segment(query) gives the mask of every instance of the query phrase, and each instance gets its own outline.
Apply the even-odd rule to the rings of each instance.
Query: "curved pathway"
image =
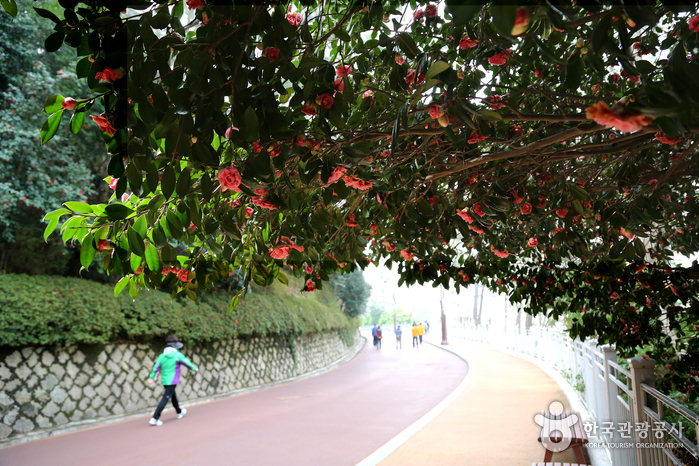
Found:
[[[452,392],[466,376],[467,365],[456,356],[427,344],[417,349],[411,348],[409,336],[402,350],[395,350],[393,336],[387,336],[383,350],[377,351],[369,341],[357,357],[339,368],[316,377],[227,399],[190,407],[184,420],[176,420],[174,410],[166,411],[161,418],[163,427],[150,427],[146,417],[25,443],[0,450],[0,464],[4,466],[49,464],[53,466],[110,465],[286,465],[354,465],[376,450],[429,411]]]

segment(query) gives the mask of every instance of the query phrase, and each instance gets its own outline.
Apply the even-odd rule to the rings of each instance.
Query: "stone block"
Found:
[[[75,384],[81,387],[85,385],[88,381],[88,376],[82,373],[80,373],[75,379]]]
[[[14,397],[17,403],[21,405],[25,403],[28,403],[32,398],[32,396],[30,392],[25,388],[23,388],[20,392],[16,393],[15,393]]]
[[[44,428],[45,429],[51,427],[53,425],[51,421],[43,416],[40,415],[35,418],[35,421],[40,428]]]
[[[5,438],[9,437],[12,432],[12,428],[2,423],[0,423],[0,440],[7,439]]]
[[[20,352],[19,351],[15,351],[5,358],[5,364],[10,367],[14,368],[18,366],[21,362],[22,360],[22,356]]]
[[[37,385],[37,384],[39,381],[38,377],[35,375],[33,374],[26,380],[25,385],[26,387],[31,389],[32,388]]]
[[[40,364],[38,364],[34,366],[33,370],[36,375],[40,378],[43,378],[48,372],[46,368]]]
[[[15,378],[6,383],[4,390],[7,392],[9,392],[13,391],[20,386],[21,383],[20,380]]]
[[[149,403],[145,400],[141,399],[136,402],[138,409],[145,409],[149,407]]]
[[[7,406],[14,404],[14,401],[9,395],[6,391],[1,391],[0,394],[0,405]]]
[[[3,422],[8,425],[12,426],[15,422],[19,413],[19,409],[17,407],[13,407],[11,410],[6,413],[3,419]]]
[[[132,345],[130,345],[121,349],[123,349],[123,354],[121,360],[121,362],[127,362],[131,360],[133,356],[133,350],[136,348]]]
[[[53,418],[60,410],[60,408],[52,401],[50,401],[44,408],[41,413],[42,413],[42,415],[48,418]]]
[[[79,410],[75,410],[70,417],[70,421],[75,422],[75,421],[79,421],[83,419],[84,414],[83,412]]]
[[[88,398],[84,398],[80,400],[78,404],[78,409],[83,410],[83,411],[87,409],[90,403],[90,399]]]
[[[97,360],[99,364],[104,364],[107,360],[107,355],[106,351],[107,350],[103,351],[98,355]]]
[[[84,419],[93,419],[95,418],[97,413],[96,412],[93,408],[88,408],[87,410],[86,408],[84,415]]]
[[[111,360],[107,361],[106,366],[107,373],[118,373],[122,371],[120,365],[115,362]]]
[[[54,422],[58,425],[63,425],[69,422],[65,414],[64,413],[60,413],[54,418]]]
[[[31,418],[35,417],[38,413],[39,408],[40,406],[34,403],[28,403],[21,407],[21,413],[30,418]]]
[[[86,398],[91,399],[96,395],[94,388],[90,385],[83,387],[83,394]]]
[[[79,372],[79,368],[71,361],[70,360],[66,366],[66,371],[69,376],[71,379],[75,379]]]
[[[116,363],[121,362],[123,355],[122,351],[117,346],[111,354],[110,359]]]
[[[76,350],[72,357],[72,360],[77,364],[82,364],[85,360],[85,356],[80,350]]]
[[[51,400],[57,404],[59,405],[63,403],[66,399],[68,396],[67,392],[61,387],[55,387],[50,393]]]
[[[101,383],[95,390],[103,399],[108,397],[110,393],[109,387],[106,383]]]
[[[116,376],[112,373],[108,373],[104,378],[104,383],[109,386],[110,386],[113,384],[115,377]]]
[[[92,399],[92,403],[91,404],[92,408],[97,409],[103,404],[103,400],[101,397],[97,396],[96,397]]]
[[[58,361],[60,364],[64,364],[70,359],[70,355],[66,352],[64,351],[60,351],[57,356]]]
[[[75,401],[70,398],[69,398],[67,399],[66,399],[61,408],[63,412],[70,413],[76,408],[76,401]]]
[[[37,387],[34,391],[34,399],[37,401],[42,402],[42,403],[47,401],[50,399],[49,395],[47,391],[41,388]]]
[[[54,365],[49,369],[59,380],[65,375],[66,371],[62,366],[55,364],[57,365]]]
[[[131,368],[127,363],[127,362],[123,360],[119,363],[119,367],[120,367],[122,371],[127,371],[127,372],[131,370]]]
[[[94,374],[96,375],[93,375],[89,382],[89,385],[95,387],[99,385],[102,382],[103,376],[99,374]]]
[[[0,363],[0,378],[1,380],[5,380],[9,379],[11,375],[11,371],[8,368],[4,363]]]
[[[101,417],[105,417],[111,415],[111,412],[105,407],[107,406],[101,405],[103,406],[99,407],[98,414]]]
[[[42,356],[41,359],[43,365],[47,367],[49,367],[54,363],[55,359],[54,355],[50,352],[49,351],[45,351]]]
[[[27,358],[26,363],[29,368],[33,367],[38,363],[39,359],[38,355],[33,351],[31,351],[31,353]]]
[[[101,375],[105,375],[107,372],[107,370],[103,364],[104,363],[99,363],[101,364],[96,364],[94,367],[94,369],[97,373]],[[100,353],[103,354],[105,353]]]

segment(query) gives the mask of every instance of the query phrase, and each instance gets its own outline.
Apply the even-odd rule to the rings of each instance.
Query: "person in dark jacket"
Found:
[[[396,349],[400,348],[401,350],[402,348],[402,343],[401,339],[402,335],[402,330],[400,326],[401,325],[398,325],[395,331],[396,339]]]
[[[381,327],[379,326],[376,331],[376,342],[377,340],[376,347],[377,349],[381,349],[381,344],[382,334]]]

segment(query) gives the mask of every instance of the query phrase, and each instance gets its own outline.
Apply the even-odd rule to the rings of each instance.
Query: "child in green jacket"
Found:
[[[181,365],[186,365],[196,374],[198,371],[197,367],[187,358],[178,351],[184,345],[174,336],[168,336],[166,339],[166,347],[164,351],[158,358],[153,368],[147,381],[149,385],[153,385],[157,372],[161,371],[161,380],[165,390],[162,398],[154,414],[153,418],[149,421],[150,425],[159,426],[163,424],[159,419],[161,413],[170,399],[177,413],[177,419],[181,419],[186,413],[187,409],[180,409],[175,390],[180,378],[181,370]]]

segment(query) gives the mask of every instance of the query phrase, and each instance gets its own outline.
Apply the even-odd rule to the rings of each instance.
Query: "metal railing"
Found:
[[[615,348],[607,345],[598,348],[596,341],[573,340],[562,330],[550,328],[533,327],[528,330],[506,332],[484,327],[452,326],[449,330],[449,336],[487,344],[542,360],[557,370],[572,385],[594,422],[585,424],[586,431],[596,430],[595,434],[605,445],[613,466],[679,466],[699,464],[699,439],[695,434],[689,439],[678,425],[691,426],[699,434],[699,415],[655,389],[654,367],[656,362],[646,357],[637,357],[628,360],[628,369],[618,362]],[[674,425],[666,420],[667,410],[673,411],[673,417],[683,419]]]

